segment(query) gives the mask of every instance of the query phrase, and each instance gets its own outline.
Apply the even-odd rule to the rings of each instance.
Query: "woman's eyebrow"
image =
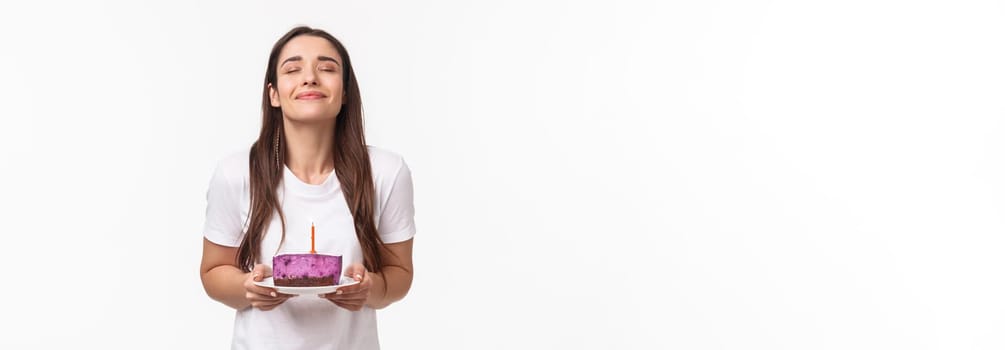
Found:
[[[296,62],[301,61],[303,60],[302,56],[292,56],[283,61],[280,65],[281,66],[282,66],[289,62]],[[319,55],[318,58],[319,61],[329,61],[334,63],[338,65],[340,65],[340,63],[334,58],[329,56],[325,56]]]
[[[301,61],[303,57],[299,56],[292,56],[294,57],[290,57],[283,61],[280,65],[281,66],[285,65],[288,62]]]
[[[327,56],[320,56],[319,54],[318,59],[318,60],[323,61],[328,61],[333,62],[338,65],[340,65],[340,63],[335,59],[331,57]]]

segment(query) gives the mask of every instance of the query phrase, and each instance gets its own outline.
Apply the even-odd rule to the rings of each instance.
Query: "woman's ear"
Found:
[[[269,83],[268,82],[267,87],[269,90],[270,100],[270,104],[274,107],[281,107],[278,92],[272,85],[273,84]]]

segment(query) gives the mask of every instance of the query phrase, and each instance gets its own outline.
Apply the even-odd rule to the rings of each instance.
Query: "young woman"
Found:
[[[263,87],[262,126],[258,139],[247,151],[224,158],[218,165],[208,188],[201,277],[208,296],[237,310],[233,336],[233,349],[379,349],[375,311],[405,297],[412,282],[412,243],[415,232],[411,172],[401,157],[391,152],[365,145],[360,94],[347,51],[333,36],[321,30],[298,26],[279,39],[271,51]],[[327,295],[287,295],[253,283],[271,276],[271,258],[278,253],[305,253],[311,251],[311,225],[316,226],[315,243],[317,253],[343,256],[344,275],[359,282]]]

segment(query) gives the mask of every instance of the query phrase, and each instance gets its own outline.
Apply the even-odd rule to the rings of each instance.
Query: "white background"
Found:
[[[669,3],[552,1],[434,2],[412,1],[143,4],[134,1],[4,3],[0,8],[0,184],[3,270],[0,348],[67,347],[175,349],[228,348],[234,312],[204,295],[198,276],[206,188],[215,163],[228,153],[248,147],[259,130],[261,88],[268,52],[275,40],[297,23],[325,28],[346,43],[361,83],[369,143],[403,154],[413,171],[419,232],[415,242],[416,280],[407,299],[379,312],[381,343],[387,349],[1003,349],[1005,321],[1005,218],[1005,4],[999,1],[678,1]]]

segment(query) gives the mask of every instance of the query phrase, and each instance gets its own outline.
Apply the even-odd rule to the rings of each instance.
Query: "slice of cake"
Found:
[[[281,254],[273,257],[273,278],[275,286],[298,287],[329,286],[337,284],[341,269],[342,257],[322,254]]]

